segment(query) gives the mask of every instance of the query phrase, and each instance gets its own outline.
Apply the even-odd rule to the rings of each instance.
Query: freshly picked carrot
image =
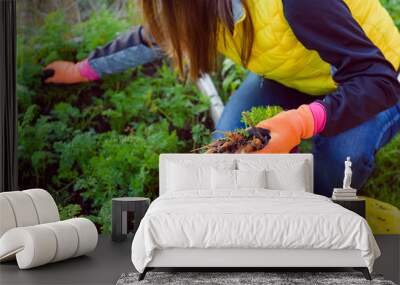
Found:
[[[244,132],[243,131],[233,132],[224,132],[225,137],[217,140],[201,148],[206,153],[250,153],[255,151],[260,150],[266,146],[270,138],[269,131],[265,129],[259,128],[255,128]]]
[[[268,143],[271,137],[268,129],[254,127],[255,125],[261,121],[273,116],[282,111],[281,107],[273,106],[271,107],[254,107],[251,111],[242,113],[242,120],[245,124],[247,128],[245,129],[240,129],[233,131],[221,132],[225,135],[223,138],[216,140],[209,144],[197,149],[191,150],[207,153],[251,153],[263,149]]]

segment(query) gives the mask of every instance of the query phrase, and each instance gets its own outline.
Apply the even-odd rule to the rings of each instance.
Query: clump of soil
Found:
[[[271,138],[269,130],[262,128],[257,128],[253,127],[248,130],[237,131],[231,132],[224,132],[224,138],[219,139],[201,148],[195,150],[202,150],[206,153],[249,153],[257,151],[263,149],[268,143]]]
[[[206,153],[249,153],[257,151],[263,149],[268,143],[271,138],[269,129],[260,128],[253,126],[255,125],[247,113],[243,113],[243,116],[247,121],[251,128],[246,129],[228,132],[223,132],[224,138],[219,139],[209,144],[198,149],[192,150],[195,151],[202,150]]]

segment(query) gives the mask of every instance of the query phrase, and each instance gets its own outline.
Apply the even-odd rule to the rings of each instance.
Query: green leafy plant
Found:
[[[380,0],[391,16],[395,23],[398,28],[400,28],[400,0]]]
[[[145,196],[154,199],[158,194],[158,155],[164,152],[187,152],[210,139],[209,99],[198,92],[194,85],[177,81],[177,75],[163,62],[150,72],[145,67],[105,77],[99,82],[62,86],[44,84],[41,80],[42,67],[54,60],[79,61],[97,46],[105,43],[128,28],[127,21],[116,18],[111,12],[100,11],[87,20],[75,25],[68,25],[61,13],[57,12],[48,15],[43,26],[27,36],[23,34],[18,36],[18,92],[19,108],[18,129],[19,135],[18,156],[20,172],[19,183],[21,188],[40,187],[48,190],[55,199],[60,209],[60,214],[63,219],[81,215],[89,217],[105,232],[110,232],[111,198],[121,196]]]
[[[272,117],[279,113],[283,111],[283,109],[279,106],[268,106],[264,107],[260,106],[262,107],[252,107],[250,111],[243,112],[241,121],[245,123],[246,128],[251,126],[250,122],[251,122],[255,125],[256,125],[262,121]]]
[[[399,193],[400,177],[400,169],[399,165],[400,159],[400,134],[398,134],[383,148],[376,154],[376,164],[372,176],[361,190],[364,195],[389,203],[400,209],[400,197]]]
[[[236,91],[241,84],[248,72],[241,66],[236,64],[228,58],[225,58],[222,63],[222,67],[220,73],[220,78],[217,79],[221,81],[220,92],[222,96],[222,100],[226,102],[229,96],[235,91]]]
[[[77,53],[76,58],[79,60],[86,58],[88,54],[94,50],[99,46],[103,45],[108,42],[114,39],[121,31],[125,31],[129,29],[130,23],[124,19],[120,19],[116,20],[114,14],[108,10],[104,9],[94,14],[86,21],[73,27],[74,28],[74,32],[77,36],[82,37],[82,41],[80,43],[77,47]]]
[[[62,205],[58,205],[60,220],[64,220],[72,218],[78,216],[81,211],[81,209],[80,205],[76,204],[69,204],[64,206]]]

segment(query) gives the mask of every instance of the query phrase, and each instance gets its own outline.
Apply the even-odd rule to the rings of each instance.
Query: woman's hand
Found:
[[[271,138],[266,147],[254,153],[288,153],[301,142],[301,139],[306,139],[312,137],[314,133],[314,120],[313,115],[308,105],[302,105],[297,109],[287,111],[284,111],[269,119],[260,122],[256,127],[264,128],[270,130]]]
[[[81,74],[81,66],[84,61],[76,63],[65,61],[55,61],[46,66],[43,71],[45,78],[45,83],[71,84],[80,83],[89,81],[89,79]]]

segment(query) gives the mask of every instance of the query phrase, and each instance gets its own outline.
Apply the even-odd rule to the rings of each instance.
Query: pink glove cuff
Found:
[[[326,123],[326,117],[327,117],[325,108],[321,103],[317,102],[314,102],[309,105],[309,106],[314,119],[314,135],[315,135],[323,131],[324,128]]]
[[[96,72],[90,65],[87,59],[84,60],[79,62],[78,63],[79,71],[81,76],[86,78],[91,81],[100,79]]]

